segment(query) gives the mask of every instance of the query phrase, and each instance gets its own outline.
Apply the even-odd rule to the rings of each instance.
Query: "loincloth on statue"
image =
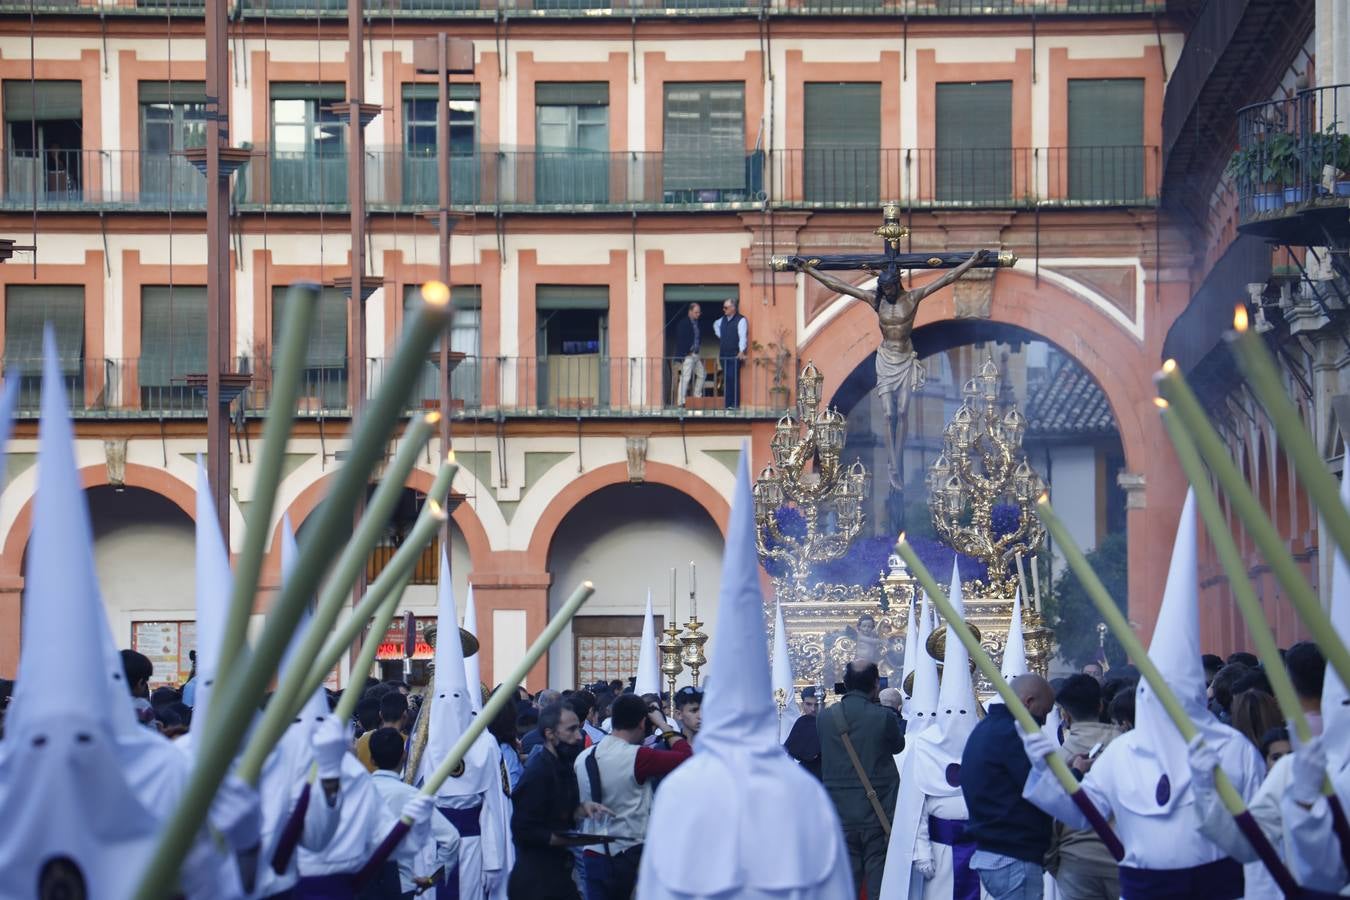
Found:
[[[877,382],[876,393],[884,398],[899,392],[913,392],[921,388],[926,380],[925,368],[914,351],[900,351],[884,342],[877,348],[875,365]]]

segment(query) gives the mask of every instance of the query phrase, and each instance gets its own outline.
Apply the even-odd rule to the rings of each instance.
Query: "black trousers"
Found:
[[[517,845],[517,859],[508,881],[508,900],[580,900],[572,873],[572,855],[566,848],[525,848]]]
[[[724,374],[724,390],[725,408],[737,408],[740,404],[739,397],[739,378],[741,362],[737,357],[720,358],[720,364]]]

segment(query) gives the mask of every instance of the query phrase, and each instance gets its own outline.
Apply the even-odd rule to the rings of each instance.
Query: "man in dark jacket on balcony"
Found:
[[[702,398],[706,379],[706,369],[700,356],[701,334],[699,322],[701,315],[701,305],[696,302],[691,302],[688,307],[686,316],[680,319],[676,327],[674,347],[674,356],[681,361],[678,383],[677,405],[683,407],[692,381],[694,396]]]

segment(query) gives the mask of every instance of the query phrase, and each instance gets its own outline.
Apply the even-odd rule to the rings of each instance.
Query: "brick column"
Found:
[[[522,654],[545,628],[549,617],[548,601],[551,573],[531,570],[535,567],[526,564],[524,552],[495,552],[485,565],[469,574],[477,607],[480,648],[480,671],[484,682],[493,687],[509,672],[494,672],[494,649],[496,645],[497,612],[524,612],[524,646],[520,648]],[[532,693],[547,686],[548,658],[546,654],[530,671],[525,685]],[[511,641],[516,640],[515,634],[502,636]]]

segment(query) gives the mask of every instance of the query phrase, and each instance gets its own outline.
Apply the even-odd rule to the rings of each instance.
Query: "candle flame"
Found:
[[[1153,401],[1156,407],[1162,410],[1168,409],[1170,405],[1168,401],[1161,397],[1155,397]]]
[[[1038,505],[1048,505],[1049,501],[1049,496],[1048,490],[1042,492],[1037,501]]]
[[[439,281],[433,280],[423,284],[421,288],[423,299],[428,303],[435,306],[444,306],[450,301],[450,290],[445,284]]]
[[[1177,362],[1173,359],[1169,358],[1162,364],[1162,371],[1164,375],[1171,375],[1177,368]]]
[[[1240,333],[1247,331],[1249,323],[1248,313],[1244,304],[1238,304],[1235,306],[1233,323],[1234,330]]]
[[[456,459],[455,452],[453,448],[448,451],[447,452],[445,460],[446,464],[456,464]]]
[[[583,587],[588,590],[594,590],[594,585],[592,581],[587,580],[583,582]]]
[[[897,546],[902,545],[906,542],[906,533],[902,531],[899,535],[897,542]]]
[[[440,414],[437,412],[430,412],[425,415],[425,422],[429,425],[436,425],[440,420]]]
[[[446,518],[446,514],[440,504],[432,498],[428,498],[426,502],[429,515],[443,522]]]

